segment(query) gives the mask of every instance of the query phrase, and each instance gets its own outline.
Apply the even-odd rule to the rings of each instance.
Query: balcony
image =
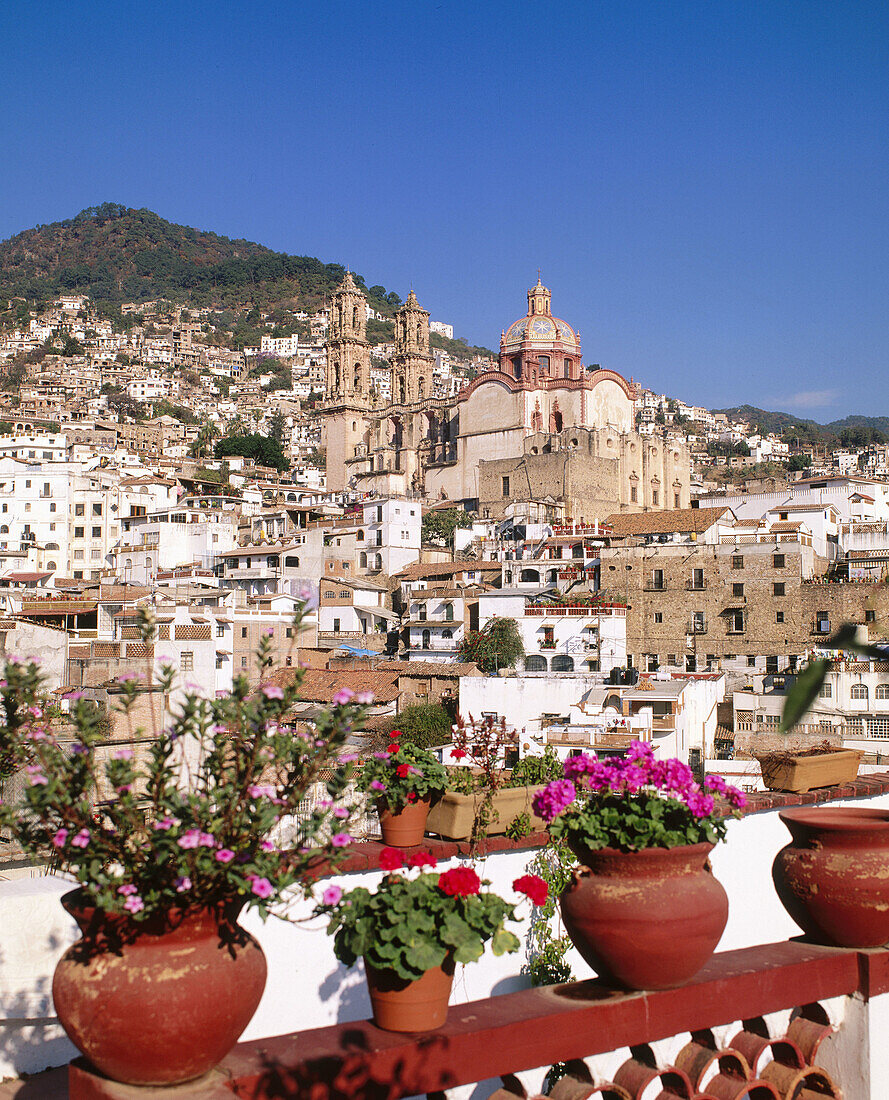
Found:
[[[548,1066],[566,1062],[567,1075],[550,1095],[561,1100],[594,1096],[603,1100],[823,1100],[880,1100],[889,1094],[889,1067],[882,1055],[889,998],[889,950],[838,950],[805,942],[778,902],[770,880],[771,860],[789,835],[775,818],[779,806],[830,800],[827,791],[804,796],[752,795],[749,811],[712,855],[713,870],[730,895],[730,919],[720,950],[687,986],[659,992],[624,993],[602,984],[572,952],[576,982],[529,989],[519,972],[522,956],[487,957],[461,972],[444,1028],[424,1035],[385,1033],[371,1025],[360,969],[337,965],[323,930],[302,925],[265,925],[252,913],[244,922],[263,944],[271,974],[267,994],[243,1040],[201,1087],[150,1091],[155,1100],[183,1100],[186,1093],[202,1100],[317,1098],[333,1100],[437,1094],[500,1078],[499,1100],[538,1096]],[[46,877],[0,885],[0,916],[6,949],[0,963],[0,976],[15,993],[16,1015],[1,1021],[0,1076],[16,1076],[66,1062],[74,1050],[56,1031],[47,991],[54,962],[75,934],[56,901],[68,884]],[[0,1086],[0,1100],[53,1099],[81,1096],[118,1100],[133,1093],[96,1077],[79,1061],[70,1070],[68,1091],[63,1070]],[[501,893],[534,855],[543,838],[538,835],[519,840],[489,839],[485,872]],[[357,847],[332,881],[350,889],[357,875],[376,875],[382,845],[373,841]],[[889,807],[889,774],[881,772],[836,791],[833,798],[857,798],[876,809]],[[442,867],[459,864],[466,845],[433,840],[426,842]],[[28,944],[27,969],[8,956],[12,945]],[[297,993],[289,977],[298,968],[304,979]]]
[[[663,592],[668,590],[668,585],[666,581],[656,582],[650,581],[643,584],[643,591],[648,592]]]
[[[626,617],[626,605],[605,604],[593,607],[587,606],[556,606],[552,607],[540,606],[526,606],[523,615],[533,617],[586,617],[609,616]]]
[[[707,588],[707,582],[703,581],[697,582],[693,580],[686,581],[686,590],[691,591],[705,591]]]

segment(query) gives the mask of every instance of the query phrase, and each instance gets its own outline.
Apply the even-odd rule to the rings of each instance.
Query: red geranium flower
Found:
[[[413,804],[418,801],[418,797],[416,793],[412,792],[407,795],[407,799],[408,803]]]
[[[535,875],[526,875],[514,880],[512,885],[515,890],[527,896],[536,906],[541,906],[546,902],[548,895],[548,885],[543,879]]]
[[[422,868],[426,866],[433,867],[436,865],[436,861],[430,852],[421,850],[409,857],[408,864],[410,868]]]
[[[458,748],[454,748],[450,754],[452,758],[459,761],[467,756],[468,754],[465,749]]]
[[[385,871],[391,871],[399,869],[404,866],[404,858],[402,853],[398,850],[392,847],[385,847],[380,854],[379,861],[380,868]]]
[[[410,767],[407,763],[399,765],[396,769],[396,776],[400,778],[405,778],[410,775],[411,771]]]
[[[445,872],[440,875],[438,882],[439,888],[446,894],[450,896],[469,896],[478,894],[481,886],[481,881],[475,871],[470,868],[457,867]]]
[[[391,754],[395,754],[399,751],[400,747],[397,743],[393,742],[387,746],[387,752]]]
[[[394,730],[390,732],[390,736],[393,740],[398,738],[402,736],[402,731],[398,730]]]

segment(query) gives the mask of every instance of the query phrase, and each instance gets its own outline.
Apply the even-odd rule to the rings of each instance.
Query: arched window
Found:
[[[360,568],[367,568],[368,557],[366,552],[362,551],[360,554],[360,561],[359,559]]]
[[[889,699],[889,684],[878,684],[875,690],[875,699],[880,700]]]
[[[852,686],[850,693],[850,698],[854,700],[868,700],[868,689],[866,685],[862,684],[856,684]]]
[[[558,580],[558,573],[557,569],[550,569],[547,574],[547,582],[549,583],[556,584]]]
[[[444,629],[442,632],[442,639],[453,639],[453,631],[449,629]]]
[[[550,358],[545,355],[540,355],[538,361],[539,366],[542,371],[548,371],[550,366]]]
[[[577,544],[571,547],[571,552],[572,558],[577,559],[582,559],[584,556],[584,549],[582,544]]]
[[[45,549],[48,551],[52,550],[56,551],[59,550],[59,544],[52,542],[47,543]]]
[[[528,583],[533,582],[540,582],[540,575],[538,570],[534,569],[522,569],[519,581]]]
[[[279,561],[278,556],[273,555],[267,557],[266,561],[266,565],[268,569],[273,569],[277,568]]]
[[[48,561],[46,564],[46,569],[49,571],[55,571],[57,568],[57,563],[54,561]]]
[[[574,659],[567,655],[560,654],[553,656],[551,664],[551,668],[553,672],[574,672]]]
[[[429,628],[422,631],[422,648],[427,649],[430,647],[431,635]]]
[[[9,528],[7,525],[3,525],[1,526],[0,527],[0,534],[8,534],[9,532]]]
[[[445,621],[450,622],[454,622],[454,609],[453,604],[449,603],[445,605]]]
[[[547,671],[547,663],[546,658],[540,655],[532,654],[525,657],[524,667],[526,672],[543,672]]]
[[[299,557],[293,556],[287,556],[285,559],[285,567],[292,568],[298,568],[300,563],[299,561]]]
[[[522,373],[521,368],[521,359],[518,355],[511,360],[513,370],[514,378],[519,379]]]
[[[375,569],[382,569],[382,556],[378,553],[375,558]]]

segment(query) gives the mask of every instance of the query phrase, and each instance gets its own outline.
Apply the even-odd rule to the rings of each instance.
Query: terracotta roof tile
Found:
[[[605,521],[611,526],[615,537],[634,535],[682,533],[703,533],[721,518],[733,516],[730,508],[723,506],[710,508],[694,508],[612,515]]]

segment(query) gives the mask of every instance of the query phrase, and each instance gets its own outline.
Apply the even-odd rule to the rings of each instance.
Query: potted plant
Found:
[[[515,731],[507,728],[505,722],[488,721],[468,722],[459,720],[455,730],[453,757],[460,761],[468,759],[471,766],[451,767],[449,789],[432,809],[427,824],[428,831],[447,839],[457,840],[470,839],[477,844],[482,836],[501,835],[511,831],[520,818],[526,825],[526,832],[545,829],[545,822],[533,813],[532,799],[545,783],[562,774],[561,765],[549,746],[543,757],[525,756],[511,770],[504,767],[506,751],[515,751],[518,739]]]
[[[349,780],[349,755],[341,753],[352,730],[360,723],[370,697],[341,691],[309,736],[299,736],[281,724],[299,694],[299,673],[289,687],[267,684],[251,695],[246,675],[236,679],[231,695],[210,700],[188,690],[177,713],[156,732],[142,760],[127,749],[109,750],[96,708],[84,697],[69,696],[76,739],[68,745],[58,742],[35,700],[42,679],[36,665],[8,660],[0,689],[6,720],[0,738],[22,767],[27,783],[21,804],[0,806],[0,820],[28,853],[51,860],[78,885],[62,902],[80,926],[82,937],[60,960],[52,983],[56,1011],[70,1038],[98,1070],[115,1080],[137,1085],[169,1085],[201,1076],[226,1055],[255,1011],[265,985],[266,963],[259,944],[236,923],[242,907],[255,907],[264,917],[283,892],[300,887],[318,857],[336,856],[349,842],[348,811],[334,804]],[[142,680],[130,672],[119,679],[122,711],[131,716],[143,692]],[[305,816],[294,813],[314,785],[325,780],[328,797]],[[286,825],[292,835],[292,850],[279,852],[271,834]],[[156,679],[165,694],[173,687],[174,671],[163,665]],[[263,669],[271,648],[266,638],[256,656]],[[152,623],[142,615],[143,637],[153,636]]]
[[[380,867],[386,873],[374,891],[360,886],[344,894],[338,886],[328,887],[316,911],[329,916],[328,934],[334,935],[334,955],[347,966],[353,966],[358,958],[364,959],[374,1019],[379,1027],[393,1031],[428,1031],[444,1024],[456,963],[470,963],[480,958],[489,940],[495,956],[519,950],[519,939],[505,927],[505,921],[515,919],[515,906],[484,887],[491,885],[470,866],[458,866],[438,874],[434,858],[422,850],[409,857],[389,846],[381,852]],[[547,900],[547,885],[538,876],[526,875],[514,881],[513,887],[540,906]],[[416,876],[402,873],[405,869],[416,870]]]
[[[387,845],[395,847],[412,847],[422,842],[431,802],[443,793],[448,783],[447,771],[433,753],[406,740],[401,740],[401,731],[395,730],[390,735],[390,742],[385,751],[373,753],[363,764],[358,775],[357,786],[374,800],[378,809],[383,840]]]
[[[571,939],[599,976],[631,989],[667,989],[688,981],[712,955],[729,915],[726,893],[709,870],[708,854],[726,832],[726,819],[714,796],[722,795],[735,812],[745,804],[745,795],[716,776],[706,778],[703,790],[695,781],[691,770],[677,759],[656,761],[650,744],[634,741],[623,759],[598,759],[594,754],[571,757],[564,763],[564,777],[551,783],[533,799],[536,813],[547,822],[552,839],[565,841],[583,866],[560,897],[561,916]]]

